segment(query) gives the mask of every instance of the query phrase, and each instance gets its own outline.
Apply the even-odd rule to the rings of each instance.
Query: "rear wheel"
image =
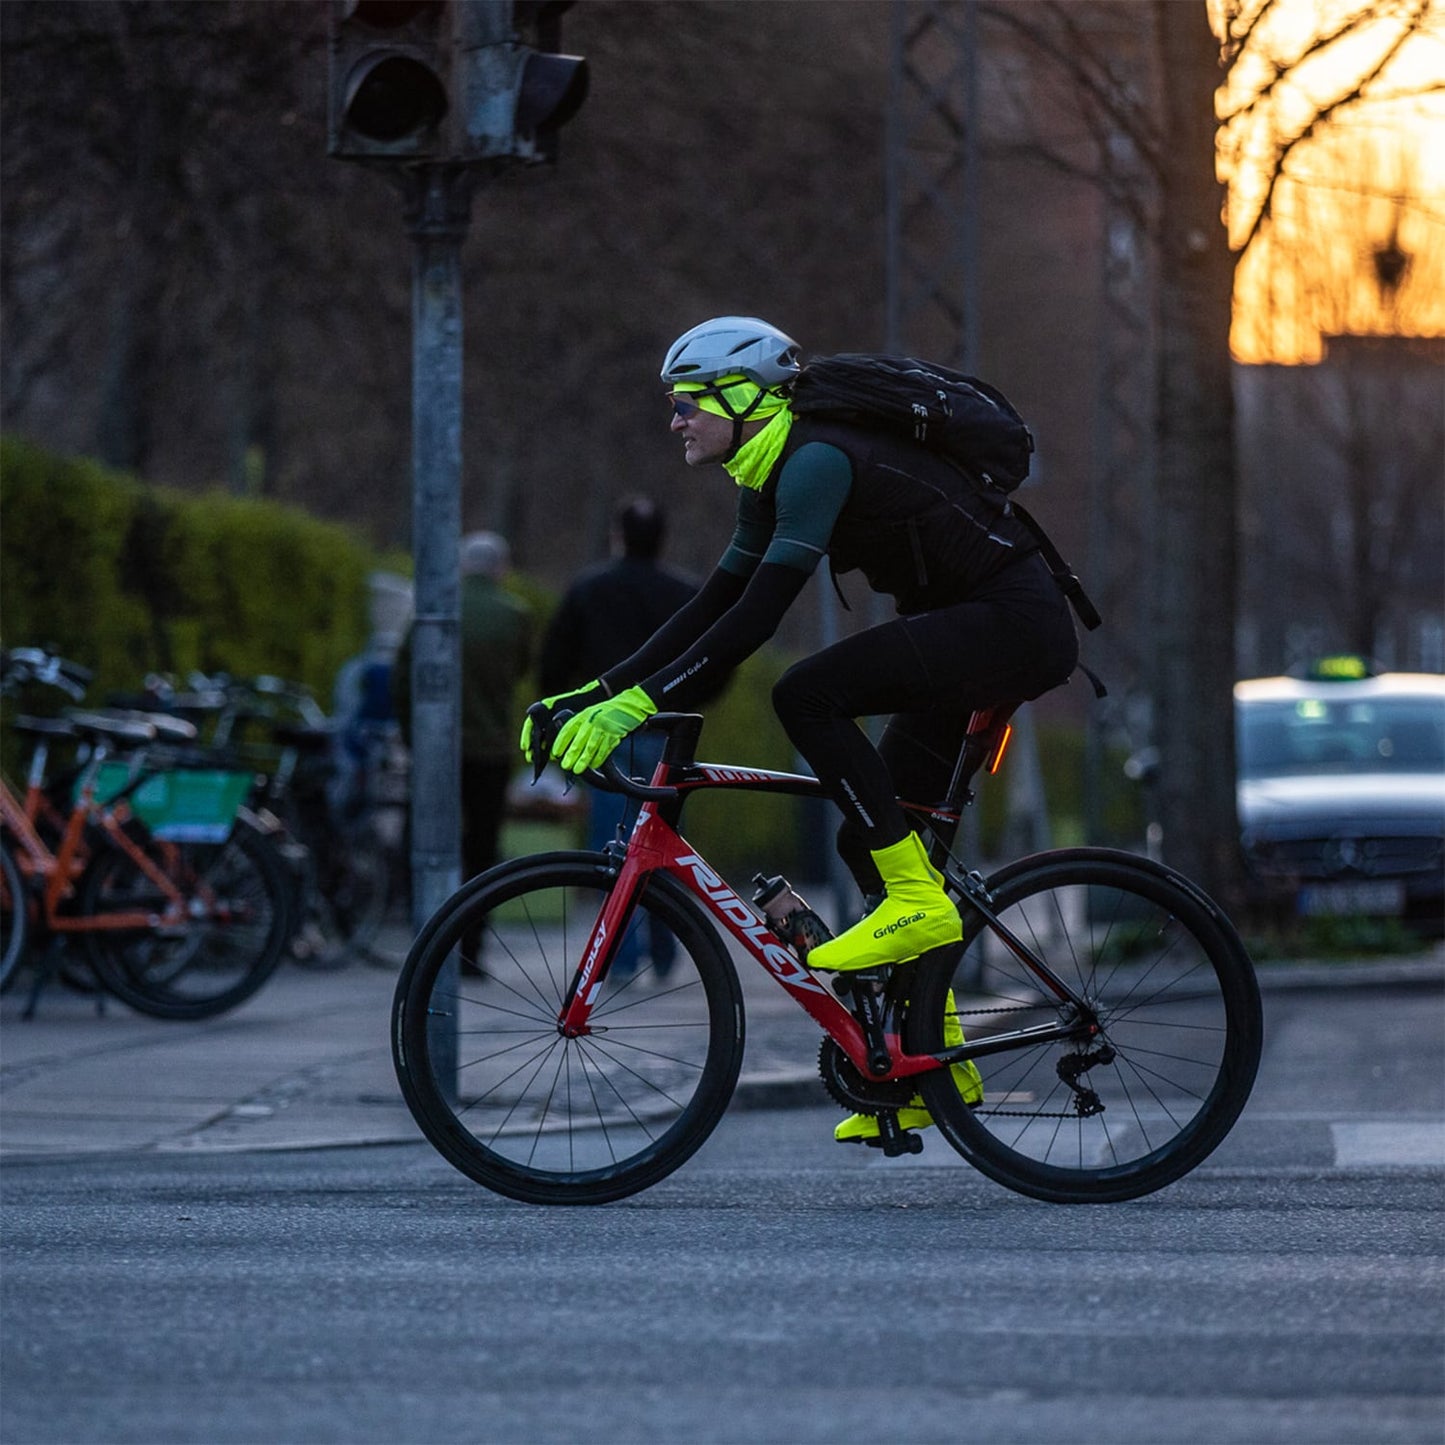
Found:
[[[19,867],[11,851],[8,838],[0,838],[0,990],[11,982],[25,956],[28,936],[27,895]]]
[[[566,853],[507,863],[473,880],[440,910],[418,938],[398,980],[393,1013],[393,1055],[405,1100],[430,1142],[461,1172],[499,1193],[532,1203],[602,1203],[648,1188],[681,1165],[709,1136],[731,1099],[743,1055],[743,1002],[736,974],[709,921],[679,883],[653,874],[626,923],[615,960],[634,956],[631,972],[616,960],[596,990],[587,1034],[564,1037],[557,1019],[616,876],[604,855]]]
[[[303,923],[291,940],[291,951],[297,964],[319,970],[337,970],[371,949],[382,926],[388,905],[389,867],[377,840],[365,830],[355,829],[329,845],[327,856],[312,855],[307,882]]]
[[[251,997],[275,971],[289,933],[287,881],[274,850],[263,837],[241,822],[223,844],[146,842],[147,857],[178,887],[187,904],[187,916],[173,925],[133,930],[92,929],[82,932],[94,970],[107,990],[137,1011],[161,1018],[196,1019],[225,1012]],[[82,885],[82,910],[93,917],[144,909],[160,915],[169,902],[160,888],[125,851],[108,847],[96,855]]]
[[[1262,1047],[1261,1004],[1253,969],[1234,929],[1208,898],[1169,871],[1124,853],[1080,848],[1024,860],[988,880],[993,907],[1001,922],[1062,980],[1088,1000],[1099,1031],[1071,1040],[1029,1043],[974,1059],[984,1081],[984,1102],[969,1108],[945,1073],[925,1077],[920,1090],[943,1134],[980,1172],[1021,1193],[1056,1202],[1109,1202],[1137,1197],[1167,1185],[1197,1166],[1226,1137],[1250,1094]],[[955,994],[957,1016],[970,1043],[1065,1019],[1066,1012],[975,911],[965,906],[964,948],[920,965],[906,1031],[912,1049],[933,1052],[942,1047],[949,989]]]

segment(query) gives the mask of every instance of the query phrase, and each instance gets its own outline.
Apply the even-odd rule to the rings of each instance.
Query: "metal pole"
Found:
[[[460,526],[463,346],[460,247],[468,226],[474,176],[462,167],[432,164],[406,174],[406,223],[414,242],[412,423],[414,604],[411,661],[413,923],[416,932],[460,885],[460,592],[458,560]],[[431,1041],[439,1079],[454,1076],[455,1038],[448,1028]]]

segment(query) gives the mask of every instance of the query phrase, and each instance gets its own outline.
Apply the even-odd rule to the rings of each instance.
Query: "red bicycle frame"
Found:
[[[638,895],[654,872],[671,874],[693,896],[702,901],[724,930],[772,976],[842,1049],[863,1076],[881,1082],[905,1078],[982,1055],[1053,1040],[1089,1036],[1096,1030],[1088,1003],[1064,982],[996,917],[983,897],[970,894],[970,904],[983,914],[994,934],[1072,1014],[1059,1022],[1018,1030],[920,1055],[906,1053],[896,1032],[884,1032],[890,1067],[884,1074],[870,1067],[868,1047],[860,1023],[829,987],[774,935],[765,920],[718,875],[674,827],[682,802],[691,792],[714,787],[824,797],[820,781],[808,775],[689,762],[676,768],[663,756],[647,789],[669,789],[665,803],[644,798],[614,885],[599,914],[558,1017],[559,1030],[568,1038],[588,1034],[590,1013]],[[980,766],[996,772],[1007,744],[1014,705],[976,711],[970,720],[944,805],[903,804],[906,811],[926,820],[956,823],[972,777]]]
[[[881,1080],[901,1078],[941,1067],[939,1057],[905,1054],[897,1034],[886,1035],[892,1066],[887,1075],[870,1074],[864,1037],[857,1020],[828,987],[774,935],[764,919],[729,886],[658,811],[655,802],[643,802],[617,880],[595,923],[558,1021],[564,1036],[575,1037],[588,1033],[590,1012],[636,898],[653,873],[664,872],[676,877],[692,895],[703,901],[721,926],[804,1008],[864,1074]],[[766,770],[726,768],[697,763],[675,784],[670,783],[668,763],[662,762],[654,774],[651,786],[675,786],[679,795],[714,786],[821,796],[820,786],[815,778]]]

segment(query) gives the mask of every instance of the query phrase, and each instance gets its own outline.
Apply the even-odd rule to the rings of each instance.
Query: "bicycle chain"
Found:
[[[1050,1111],[1046,1112],[1014,1110],[996,1110],[974,1105],[971,1112],[977,1117],[1027,1118],[1036,1120],[1056,1118],[1069,1120],[1084,1117],[1073,1111],[1064,1111],[1060,1112]]]
[[[840,1106],[872,1116],[885,1109],[903,1107],[916,1091],[911,1082],[899,1080],[887,1085],[867,1079],[859,1072],[839,1046],[831,1038],[825,1038],[820,1044],[819,1073],[827,1092]],[[1079,1117],[1077,1111],[1051,1111],[1047,1112],[993,1109],[975,1105],[974,1115],[996,1118],[1071,1119]],[[953,1011],[952,1017],[988,1016],[1016,1012],[1037,1012],[1041,1005],[1025,1004],[1000,1007]]]
[[[973,1107],[974,1115],[995,1118],[1060,1119],[1073,1119],[1090,1116],[1095,1112],[1102,1112],[1102,1108],[1086,1113],[1078,1109],[1070,1111],[1035,1111],[990,1109],[981,1105]],[[1041,1005],[1021,1005],[996,1008],[968,1010],[955,1010],[951,1017],[959,1018],[975,1015],[990,1015],[1013,1012],[1036,1012]]]
[[[950,1015],[945,1015],[959,1018],[977,1015],[981,1017],[1013,1012],[1036,1012],[1049,1007],[1046,1003],[1009,1006],[1004,1006],[974,1009],[970,1010],[956,1010]]]

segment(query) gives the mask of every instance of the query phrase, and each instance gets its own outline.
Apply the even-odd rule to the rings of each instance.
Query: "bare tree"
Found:
[[[1159,357],[1156,370],[1157,566],[1151,689],[1160,769],[1159,803],[1167,858],[1211,890],[1228,897],[1237,881],[1232,702],[1238,575],[1239,496],[1234,455],[1230,323],[1236,269],[1243,255],[1269,233],[1281,179],[1319,130],[1384,97],[1396,98],[1392,68],[1409,36],[1440,19],[1436,0],[1355,4],[1290,52],[1272,24],[1281,8],[1272,0],[1248,0],[1093,7],[1148,27],[1128,58],[1098,39],[1119,29],[1088,24],[1087,7],[1049,1],[1043,5],[988,5],[989,20],[1012,31],[1067,79],[1095,148],[1094,176],[1104,183],[1110,144],[1124,136],[1141,159],[1147,186],[1132,202],[1154,238]],[[1216,167],[1221,154],[1227,168],[1258,167],[1261,182],[1227,196]],[[1062,152],[1041,136],[1038,144],[1061,168],[1087,173],[1076,148]],[[1153,63],[1154,86],[1127,83],[1128,61]],[[1291,92],[1290,73],[1307,65],[1328,80]],[[1256,121],[1267,113],[1277,122],[1261,145]]]

